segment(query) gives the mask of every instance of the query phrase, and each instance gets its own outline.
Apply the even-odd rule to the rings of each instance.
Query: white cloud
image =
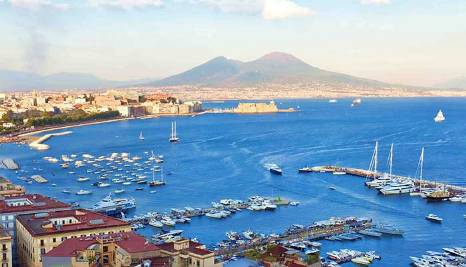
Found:
[[[308,8],[301,6],[289,0],[265,0],[263,9],[262,14],[263,17],[268,20],[283,19],[295,17],[303,17],[311,15],[315,13]]]
[[[32,10],[36,10],[47,7],[51,8],[64,10],[65,9],[69,8],[69,5],[60,1],[46,0],[5,0],[5,2],[12,4],[10,5],[16,8],[20,8]]]
[[[125,9],[143,8],[148,7],[159,7],[163,6],[163,1],[161,0],[88,0],[89,2],[92,6],[103,7],[109,7]]]
[[[370,5],[370,4],[377,5],[383,5],[390,4],[391,2],[391,0],[361,0],[362,5],[363,4]]]
[[[309,8],[299,5],[292,0],[191,0],[188,2],[203,4],[215,8],[223,12],[260,15],[265,19],[270,20],[286,19],[287,18],[308,16],[314,13]]]

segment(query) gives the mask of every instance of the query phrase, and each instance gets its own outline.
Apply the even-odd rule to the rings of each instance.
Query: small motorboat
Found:
[[[432,214],[428,214],[426,217],[426,219],[434,222],[440,223],[444,220],[442,218],[436,215],[431,213]]]

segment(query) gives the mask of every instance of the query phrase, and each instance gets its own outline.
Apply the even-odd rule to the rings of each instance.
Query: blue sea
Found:
[[[263,233],[280,233],[292,224],[308,224],[334,216],[361,216],[373,218],[375,222],[392,224],[406,231],[403,237],[364,238],[354,242],[322,241],[322,256],[328,251],[343,248],[374,251],[383,257],[372,266],[407,266],[410,262],[409,256],[419,256],[427,250],[439,251],[445,246],[466,246],[466,205],[449,202],[429,203],[424,199],[405,195],[387,197],[365,187],[363,178],[318,173],[310,174],[298,174],[297,170],[303,166],[335,165],[368,169],[376,140],[380,143],[379,160],[381,170],[385,170],[390,144],[394,143],[393,173],[409,176],[415,175],[421,148],[425,146],[424,177],[466,187],[466,99],[456,98],[372,99],[368,98],[357,108],[350,108],[351,99],[343,99],[332,105],[325,100],[276,100],[280,108],[294,107],[298,112],[254,115],[224,114],[209,114],[193,117],[168,117],[153,119],[124,121],[74,128],[72,134],[53,138],[47,142],[51,148],[47,151],[32,151],[27,145],[5,144],[0,146],[0,157],[12,157],[20,164],[25,173],[2,170],[0,174],[27,188],[28,192],[45,194],[67,202],[78,201],[82,207],[89,207],[119,186],[98,189],[89,183],[77,183],[77,175],[89,176],[96,182],[96,177],[86,173],[86,167],[76,168],[76,174],[69,174],[69,170],[41,159],[45,156],[59,157],[63,154],[87,154],[108,156],[114,152],[128,152],[133,156],[145,157],[150,150],[165,156],[164,169],[167,186],[158,188],[153,195],[147,185],[145,191],[135,191],[136,185],[128,187],[122,196],[133,196],[137,202],[137,208],[131,215],[155,211],[168,211],[172,208],[195,207],[207,207],[223,198],[246,199],[252,195],[277,196],[301,202],[298,207],[281,207],[272,212],[239,212],[226,219],[194,218],[190,224],[177,226],[188,237],[194,237],[211,246],[224,239],[226,230],[243,231],[248,229]],[[39,174],[50,180],[48,184],[28,184],[16,178],[20,175],[28,175]],[[177,122],[177,129],[181,142],[172,145],[168,141],[172,120]],[[272,176],[263,166],[269,162],[282,166],[284,176]],[[93,194],[88,196],[67,195],[61,192],[65,187],[74,191],[81,189],[93,190]],[[443,224],[435,224],[424,219],[429,212],[445,218]],[[235,100],[223,103],[205,103],[205,107],[231,107],[236,105]],[[447,120],[439,125],[432,120],[440,108],[444,113]],[[149,236],[155,232],[149,227],[138,232]],[[146,140],[137,139],[142,130]],[[332,185],[337,190],[328,190]]]

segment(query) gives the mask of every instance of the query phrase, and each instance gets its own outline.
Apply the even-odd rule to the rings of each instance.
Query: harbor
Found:
[[[355,169],[367,170],[374,150],[374,140],[384,137],[380,143],[380,167],[384,167],[391,143],[395,143],[395,151],[393,174],[409,174],[417,180],[415,173],[422,147],[426,148],[425,177],[434,177],[441,184],[464,186],[463,171],[460,166],[466,150],[460,135],[453,134],[465,121],[442,107],[448,119],[447,124],[435,125],[432,119],[437,109],[423,121],[424,114],[430,112],[421,100],[412,100],[376,102],[378,111],[382,103],[389,106],[378,112],[380,119],[389,118],[394,110],[409,103],[409,112],[401,112],[409,121],[387,121],[384,127],[372,131],[373,120],[367,120],[367,114],[375,109],[367,99],[358,109],[350,109],[351,101],[340,100],[331,106],[327,101],[283,101],[284,106],[301,106],[300,112],[241,116],[231,114],[176,118],[178,143],[170,143],[172,118],[162,118],[155,120],[133,120],[75,128],[72,135],[45,141],[51,147],[45,151],[32,150],[28,145],[3,144],[0,153],[4,158],[13,158],[21,168],[17,170],[0,169],[1,174],[14,183],[25,187],[28,192],[43,194],[91,209],[111,193],[112,199],[134,199],[136,207],[124,211],[127,220],[157,211],[156,219],[172,214],[172,209],[213,209],[212,202],[229,199],[247,201],[251,195],[300,202],[297,206],[278,206],[275,210],[253,211],[246,208],[219,219],[223,213],[194,216],[173,226],[154,227],[149,224],[150,219],[135,221],[144,225],[136,231],[150,240],[163,232],[182,231],[182,236],[196,239],[212,248],[227,239],[226,232],[235,232],[241,235],[249,230],[259,235],[281,235],[293,224],[306,226],[332,217],[345,218],[349,216],[372,218],[374,225],[388,224],[404,231],[402,236],[384,234],[380,237],[370,228],[347,234],[341,233],[311,241],[302,239],[293,246],[300,247],[301,240],[321,243],[320,255],[328,261],[327,252],[337,251],[345,259],[343,249],[365,253],[374,251],[382,260],[374,260],[370,266],[406,266],[411,263],[410,256],[418,257],[428,250],[441,251],[443,247],[458,247],[466,242],[465,222],[466,205],[449,201],[431,201],[405,193],[389,197],[363,184],[374,180],[329,172],[320,172],[304,175],[296,171],[304,166],[350,166]],[[274,162],[282,174],[275,174],[263,166]],[[431,213],[443,219],[441,224],[424,218]],[[48,183],[38,183],[30,178],[34,175],[39,175],[47,179]],[[148,183],[163,179],[165,185],[151,187]],[[416,130],[405,130],[412,126],[411,120],[419,121]],[[427,132],[427,136],[419,138],[417,132]],[[389,172],[388,168],[378,168],[379,173]],[[460,102],[457,113],[465,109]],[[303,253],[315,248],[307,245]],[[307,123],[303,118],[312,118],[313,123]],[[414,118],[412,110],[421,110]],[[343,124],[347,127],[345,131],[339,131]],[[117,208],[114,216],[122,216]],[[216,124],[213,128],[205,128],[211,124]],[[142,131],[144,139],[139,138]]]

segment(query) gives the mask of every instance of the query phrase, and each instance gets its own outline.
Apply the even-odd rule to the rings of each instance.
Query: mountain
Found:
[[[44,89],[49,90],[72,89],[92,89],[110,87],[116,87],[125,86],[139,82],[144,82],[142,81],[127,81],[123,82],[119,81],[113,81],[101,79],[91,74],[67,72],[58,73],[49,75],[43,75],[27,72],[4,70],[0,70],[0,90],[5,91],[23,91],[36,89],[39,90]]]
[[[447,89],[466,89],[466,76],[464,77],[460,77],[449,80],[436,85],[435,87]]]
[[[356,85],[384,85],[383,83],[372,80],[360,78],[344,74],[323,70],[310,65],[299,59],[289,54],[278,52],[273,52],[253,61],[243,62],[222,57],[218,57],[182,73],[159,80],[144,84],[141,86],[165,86],[188,85],[209,86],[216,87],[255,86],[269,84],[305,83],[318,81],[332,83],[340,83]]]

